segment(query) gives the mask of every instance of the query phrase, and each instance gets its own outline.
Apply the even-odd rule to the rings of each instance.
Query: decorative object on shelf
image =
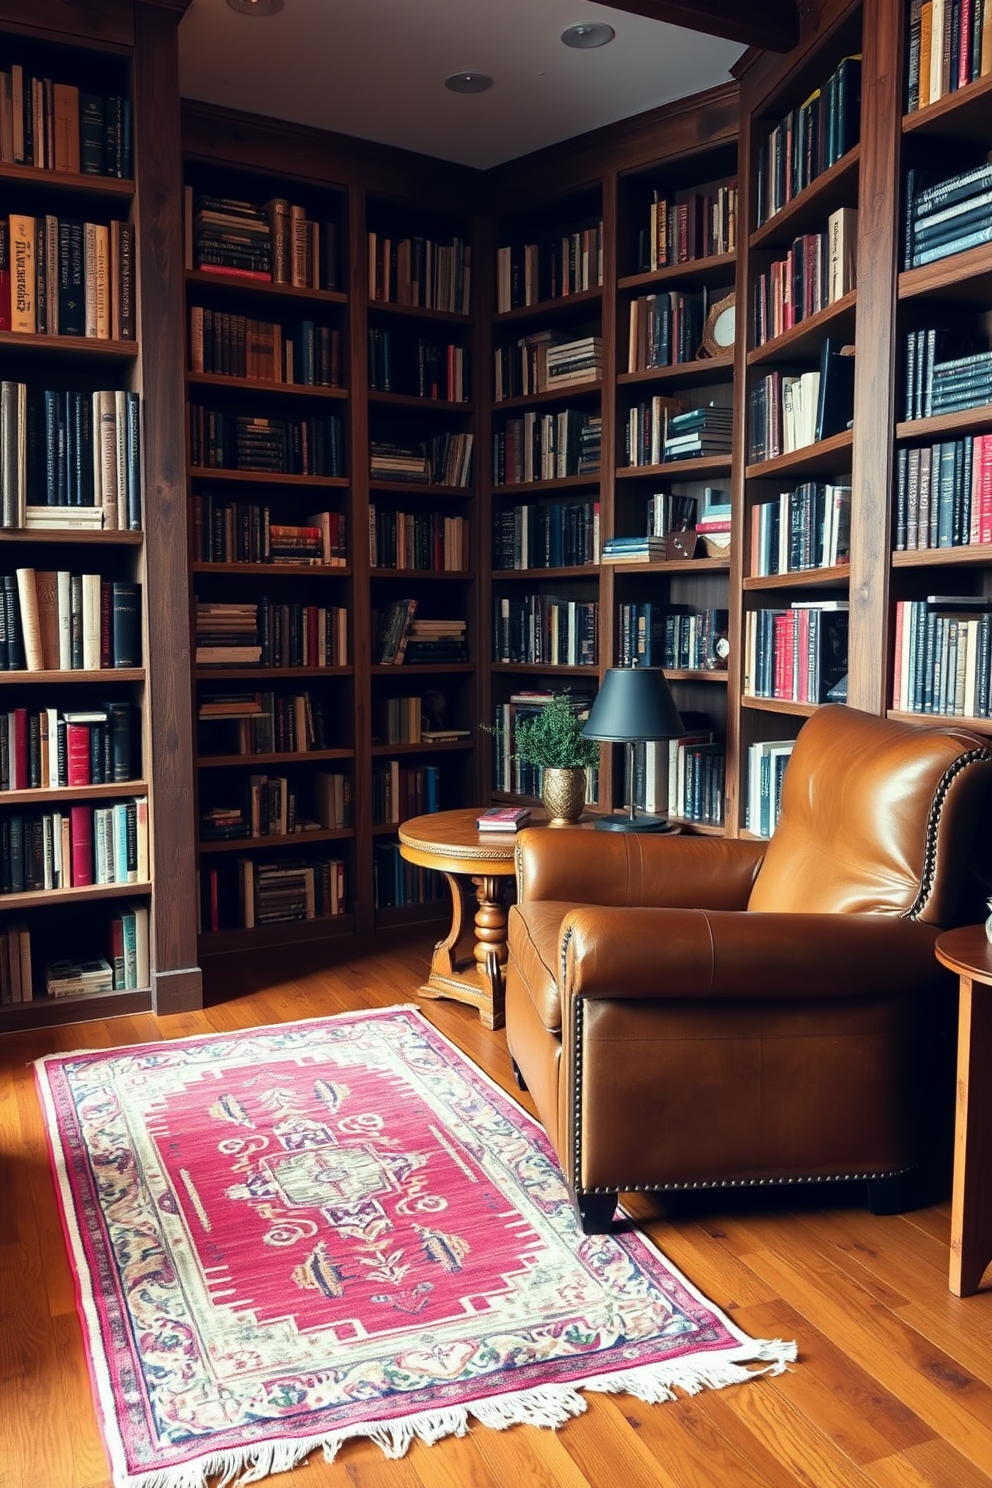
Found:
[[[731,350],[735,342],[736,327],[735,292],[732,292],[710,306],[705,323],[699,352],[699,356],[718,357]]]
[[[585,718],[575,707],[567,692],[557,695],[534,716],[520,722],[516,730],[515,753],[520,758],[542,769],[542,800],[552,825],[576,822],[581,817],[586,795],[586,770],[599,762],[599,748],[584,732]]]
[[[203,1482],[220,1462],[232,1474],[289,1470],[321,1446],[328,1461],[353,1436],[373,1437],[390,1457],[466,1429],[468,1422],[559,1426],[582,1409],[584,1382],[656,1403],[699,1392],[781,1372],[796,1355],[795,1343],[749,1338],[699,1293],[629,1221],[593,1243],[583,1241],[566,1184],[541,1127],[414,1010],[408,1006],[40,1060],[37,1073],[75,1277],[88,1359],[115,1484]],[[241,1299],[261,1298],[247,1340]],[[91,1164],[104,1162],[115,1182],[93,1183]],[[150,1248],[158,1261],[154,1276],[134,1262]],[[189,1358],[196,1358],[202,1389],[189,1391]],[[466,1308],[465,1297],[496,1298],[496,1306]],[[218,1264],[228,1293],[215,1294]],[[273,1220],[273,1194],[284,1212]]]
[[[687,528],[668,533],[665,545],[665,561],[680,561],[692,559],[695,553],[700,540],[694,529]]]
[[[598,829],[620,831],[664,831],[669,826],[665,818],[637,812],[633,787],[635,743],[680,738],[685,729],[669,688],[665,673],[659,668],[633,667],[611,668],[606,673],[583,730],[586,739],[626,744],[628,751],[628,778],[631,783],[629,812],[600,817],[595,824]]]

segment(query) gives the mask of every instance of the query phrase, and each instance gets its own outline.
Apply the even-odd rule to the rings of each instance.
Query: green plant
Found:
[[[566,692],[557,695],[533,716],[518,722],[515,735],[515,754],[519,759],[544,768],[585,768],[599,764],[599,744],[583,736],[584,718],[577,713]]]

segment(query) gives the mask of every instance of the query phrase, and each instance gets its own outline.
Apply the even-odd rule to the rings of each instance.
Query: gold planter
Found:
[[[551,825],[559,825],[578,822],[584,809],[587,783],[586,771],[583,767],[547,768],[543,770],[542,785],[542,800]]]

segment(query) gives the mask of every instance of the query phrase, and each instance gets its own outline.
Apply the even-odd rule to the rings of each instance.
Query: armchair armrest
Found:
[[[572,910],[562,922],[560,948],[565,967],[563,998],[634,1000],[674,998],[866,998],[900,990],[910,992],[932,987],[939,975],[932,949],[940,928],[878,914],[816,914],[711,912],[704,910],[596,907]]]
[[[518,901],[546,900],[614,906],[663,906],[725,910],[745,909],[767,846],[762,842],[642,833],[579,832],[572,830],[524,829],[515,845]]]

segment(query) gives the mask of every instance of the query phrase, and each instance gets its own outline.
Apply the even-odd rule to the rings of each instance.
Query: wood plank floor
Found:
[[[992,1483],[992,1291],[959,1301],[947,1291],[949,1206],[941,1205],[901,1217],[875,1218],[839,1190],[829,1206],[766,1193],[655,1205],[642,1199],[635,1210],[656,1243],[702,1290],[752,1336],[796,1338],[800,1362],[785,1375],[652,1408],[625,1397],[588,1397],[588,1410],[556,1434],[524,1426],[498,1433],[481,1427],[391,1463],[371,1443],[349,1443],[332,1466],[317,1457],[280,1481],[295,1488],[609,1488],[972,1488]],[[108,1468],[94,1417],[73,1291],[51,1181],[30,1062],[46,1053],[83,1047],[115,1046],[413,1000],[430,946],[423,938],[366,958],[294,975],[260,961],[216,977],[205,1012],[168,1018],[138,1016],[0,1038],[0,1488],[109,1488]],[[482,1029],[474,1012],[455,1003],[424,1003],[428,1018],[514,1094],[504,1038]]]

